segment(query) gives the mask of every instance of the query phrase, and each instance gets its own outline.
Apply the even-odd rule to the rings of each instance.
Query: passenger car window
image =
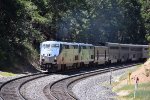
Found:
[[[119,47],[113,46],[111,46],[110,49],[119,49]]]
[[[142,51],[142,48],[131,48],[131,51]]]
[[[129,47],[121,47],[122,50],[129,50]]]

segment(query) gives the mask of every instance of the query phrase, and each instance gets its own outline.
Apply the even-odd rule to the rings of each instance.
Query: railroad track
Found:
[[[20,92],[20,88],[26,83],[33,80],[43,77],[48,76],[47,74],[41,73],[37,73],[35,74],[29,75],[13,79],[4,83],[0,86],[0,98],[1,96],[0,100],[2,99],[3,100],[26,100],[26,96],[25,98]]]
[[[49,84],[46,86],[45,87],[43,91],[46,97],[50,100],[78,100],[78,99],[73,93],[71,90],[75,83],[80,81],[88,77],[90,77],[104,73],[109,72],[110,70],[110,68],[104,68],[106,69],[101,69],[89,72],[79,74],[70,76],[71,77],[64,78],[60,80],[54,82],[50,84]],[[111,67],[111,70],[117,70],[129,67],[136,65],[138,64],[130,64],[132,65],[128,65],[119,67]]]

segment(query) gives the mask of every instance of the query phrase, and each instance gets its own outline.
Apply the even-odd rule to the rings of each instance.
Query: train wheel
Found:
[[[65,63],[64,65],[64,69],[65,71],[69,69],[68,66],[67,67]]]
[[[93,62],[90,62],[88,65],[88,67],[92,67],[93,66]]]
[[[80,63],[77,63],[77,67],[75,68],[80,68]]]
[[[111,64],[111,60],[109,60],[108,63]]]
[[[73,69],[77,69],[77,65],[78,67],[77,63],[74,63],[73,65]]]
[[[108,63],[106,60],[104,64],[105,66],[109,64]]]
[[[53,66],[49,64],[45,65],[47,66],[48,72],[49,74],[51,71],[51,67]]]
[[[94,64],[96,68],[97,66],[98,68],[98,63],[97,62]]]
[[[80,66],[82,68],[86,67],[84,66],[86,65],[82,62]]]
[[[64,65],[65,64],[61,64],[61,71],[64,71],[65,70]]]
[[[51,72],[56,72],[57,70],[57,65],[53,65],[51,69]]]

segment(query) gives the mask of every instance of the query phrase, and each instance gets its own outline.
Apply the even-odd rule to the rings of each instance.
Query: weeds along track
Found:
[[[64,78],[60,80],[54,82],[46,86],[45,87],[43,91],[46,97],[50,100],[78,100],[77,96],[76,98],[72,91],[72,87],[73,87],[75,83],[83,80],[86,78],[97,75],[108,72],[110,71],[110,68],[104,68],[106,69],[101,69],[89,72],[87,72],[83,73],[70,76],[71,77]],[[129,67],[136,65],[140,64],[139,63],[137,64],[133,64],[121,66],[119,67],[120,66],[116,67],[115,65],[115,67],[111,67],[111,70],[113,70],[113,71]]]
[[[1,85],[0,90],[0,97],[1,97],[0,99],[5,100],[26,100],[26,96],[25,98],[20,92],[20,88],[26,83],[33,80],[43,77],[48,76],[47,74],[41,73],[38,73],[34,74],[25,76],[10,80],[11,81],[8,81]]]

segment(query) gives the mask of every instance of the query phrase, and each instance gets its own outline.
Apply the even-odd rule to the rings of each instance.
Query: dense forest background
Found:
[[[53,40],[75,42],[79,42],[97,44],[101,42],[115,42],[124,43],[143,44],[147,44],[150,39],[150,0],[0,0],[0,69],[8,69],[12,67],[19,66],[26,66],[30,65],[35,67],[38,62],[39,58],[39,48],[40,42],[47,40]]]

